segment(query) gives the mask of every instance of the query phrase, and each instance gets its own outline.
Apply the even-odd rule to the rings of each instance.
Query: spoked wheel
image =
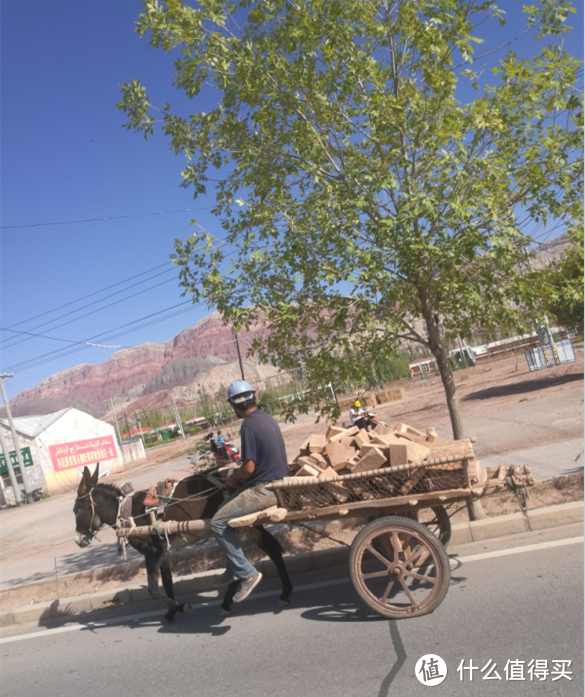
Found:
[[[376,520],[364,527],[355,538],[352,544],[349,557],[349,568],[351,581],[359,597],[371,609],[385,617],[396,619],[422,616],[435,610],[443,600],[447,592],[450,578],[450,568],[447,554],[441,542],[425,525],[404,517],[388,516]]]
[[[440,540],[444,547],[447,547],[451,537],[451,525],[450,518],[445,507],[441,505],[431,507],[419,510],[417,520],[424,525]]]

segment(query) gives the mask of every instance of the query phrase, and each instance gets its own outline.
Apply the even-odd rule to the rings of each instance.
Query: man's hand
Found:
[[[245,460],[242,465],[229,476],[226,482],[229,487],[236,488],[239,482],[249,479],[252,475],[255,469],[255,462],[251,460]]]

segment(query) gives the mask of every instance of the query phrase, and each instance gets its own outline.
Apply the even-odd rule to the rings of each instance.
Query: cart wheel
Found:
[[[352,544],[349,557],[349,571],[353,587],[362,601],[371,609],[385,617],[397,619],[421,616],[434,611],[443,600],[447,592],[450,579],[450,569],[448,557],[443,545],[425,525],[403,517],[389,516],[375,520],[364,527],[355,538]]]
[[[440,540],[444,547],[447,547],[451,538],[451,523],[450,518],[444,506],[440,505],[436,505],[419,511],[418,521],[424,525]]]

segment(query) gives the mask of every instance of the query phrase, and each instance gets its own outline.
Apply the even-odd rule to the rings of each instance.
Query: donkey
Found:
[[[120,513],[121,501],[124,497],[122,490],[114,484],[99,483],[99,462],[92,476],[86,465],[78,490],[73,510],[76,520],[76,543],[82,548],[88,546],[99,530],[105,525],[115,528],[120,515],[126,518],[132,516],[137,526],[151,524],[145,505],[146,491],[136,492],[126,498],[129,511]],[[192,475],[178,482],[164,510],[163,521],[186,521],[212,518],[224,500],[223,490],[213,478],[209,479],[211,470]],[[165,604],[168,610],[163,619],[168,623],[173,622],[177,612],[189,613],[193,610],[188,603],[176,603],[174,596],[173,583],[166,539],[153,535],[148,538],[128,537],[128,543],[145,557],[149,593],[155,599]],[[282,556],[283,550],[279,542],[262,526],[253,526],[256,545],[275,563],[282,585],[282,593],[279,600],[280,607],[287,607],[293,588]],[[171,547],[179,548],[200,540],[196,533],[179,533],[167,536]],[[222,615],[228,615],[239,583],[235,581],[228,586],[221,607]],[[159,569],[161,574],[164,593],[159,587]]]

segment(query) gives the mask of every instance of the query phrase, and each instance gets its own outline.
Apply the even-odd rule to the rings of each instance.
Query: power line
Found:
[[[191,300],[186,301],[143,317],[115,328],[90,337],[79,343],[86,344],[93,340],[98,340],[105,341],[109,339],[124,335],[166,320],[187,312],[202,305],[203,303],[193,304]],[[33,368],[58,359],[63,358],[86,348],[86,346],[80,346],[75,348],[61,348],[21,362],[14,365],[6,369],[20,372]],[[187,304],[191,306],[151,321],[147,322],[138,326],[131,326],[152,318],[175,308],[183,306]],[[119,329],[123,329],[126,331],[118,332]]]
[[[13,328],[21,325],[38,318],[54,312],[86,299],[94,296],[135,279],[146,274],[160,269],[172,262],[165,262],[165,264],[159,265],[138,274],[94,292],[77,299],[38,314],[26,320],[22,320],[10,326],[9,328]]]
[[[182,212],[187,212],[199,210],[209,210],[212,206],[199,207],[169,211],[165,211],[115,216],[67,221],[46,222],[29,224],[24,224],[5,226],[0,226],[0,229],[7,230],[40,227],[45,227],[59,225],[64,225],[81,224],[106,221],[116,220],[171,214]]]
[[[8,331],[17,334],[22,334],[34,337],[36,337],[73,344],[85,344],[91,346],[102,348],[122,348],[122,346],[105,346],[97,344],[89,344],[88,342],[71,340],[63,338],[53,337],[47,335],[39,334],[23,331],[9,329],[0,327],[0,331]]]
[[[83,319],[89,316],[126,301],[151,290],[166,284],[177,279],[172,278],[157,284],[156,284],[131,295],[94,310],[83,315]],[[66,317],[80,310],[75,311],[58,317],[54,320],[47,321],[32,328],[34,329],[39,329],[59,319]],[[5,349],[11,348],[29,340],[25,338],[15,341],[4,346]],[[54,326],[51,328],[56,329],[65,326],[81,319],[78,317]],[[90,303],[87,307],[91,305],[96,303]]]

